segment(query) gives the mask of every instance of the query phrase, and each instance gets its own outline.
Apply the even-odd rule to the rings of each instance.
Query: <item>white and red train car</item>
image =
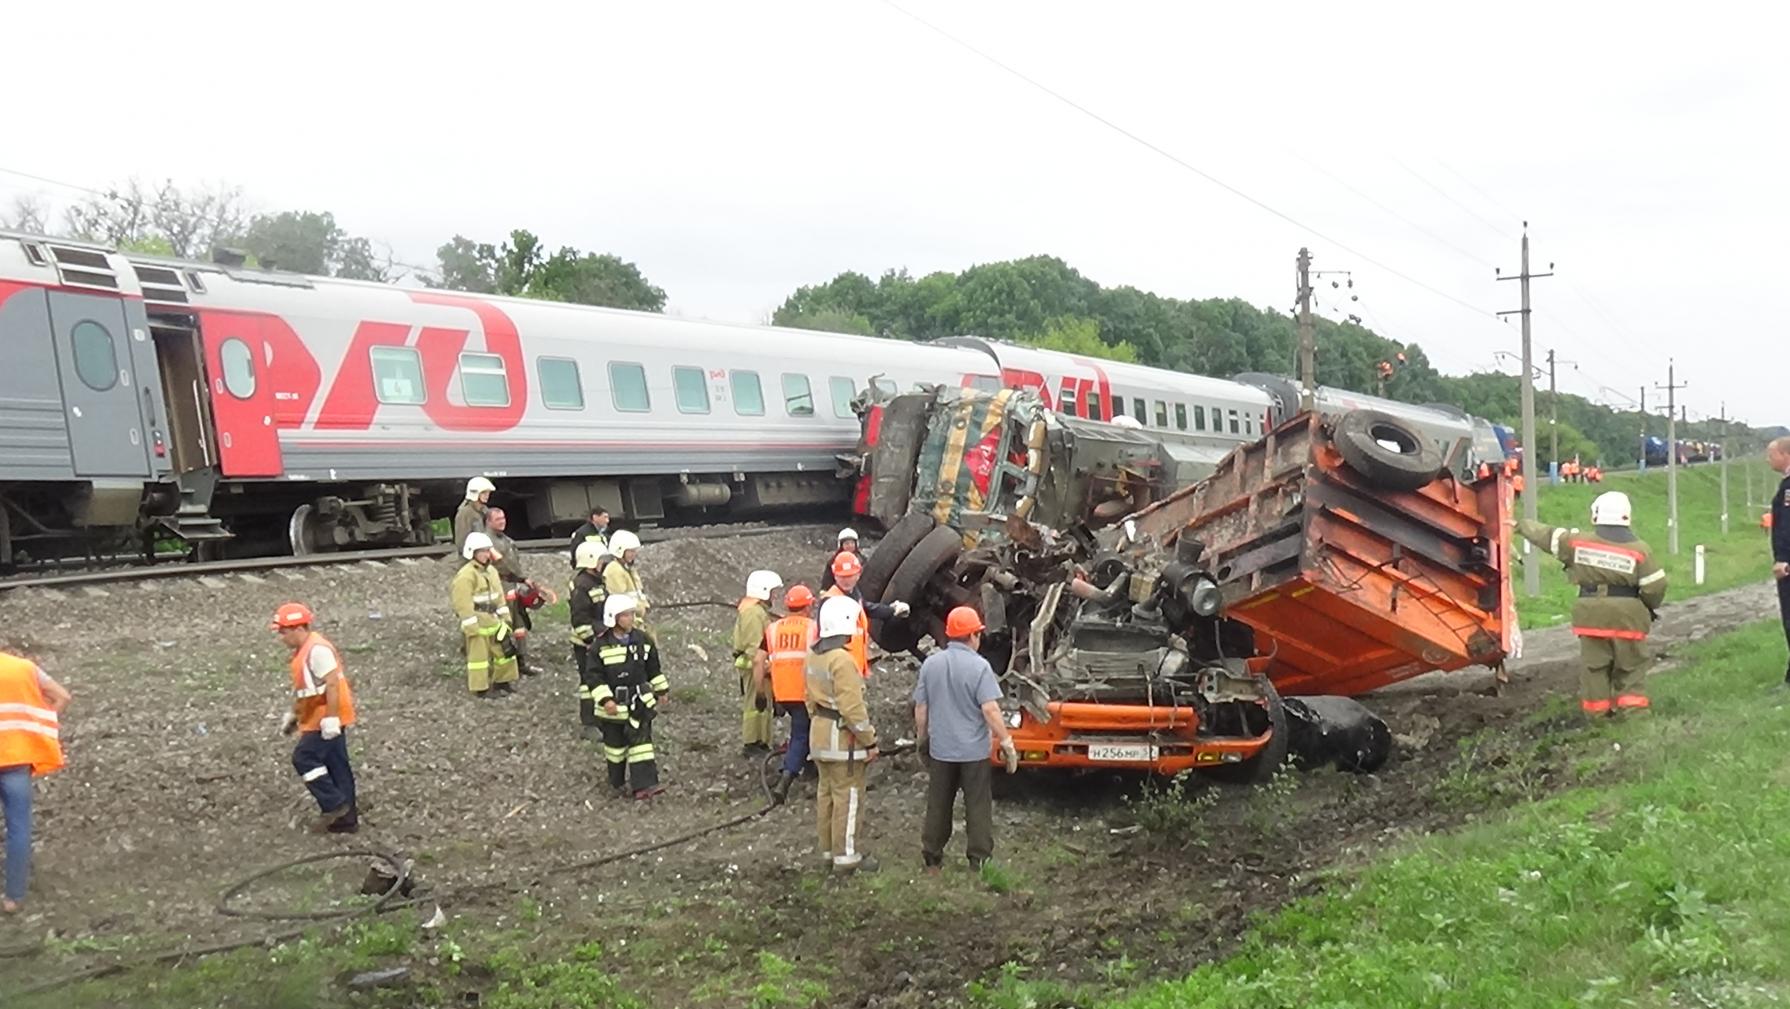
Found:
[[[431,519],[452,510],[466,477],[486,474],[529,527],[543,531],[581,521],[592,504],[646,522],[720,518],[844,502],[851,488],[834,477],[835,456],[856,446],[860,427],[850,403],[872,381],[888,393],[923,383],[1037,387],[1056,410],[1107,421],[1123,415],[1222,453],[1277,420],[1275,400],[1256,386],[962,337],[933,344],[681,319],[664,315],[307,276],[141,256],[87,243],[0,232],[0,339],[9,367],[0,371],[0,564],[95,548],[136,549],[159,537],[269,552],[428,542]]]

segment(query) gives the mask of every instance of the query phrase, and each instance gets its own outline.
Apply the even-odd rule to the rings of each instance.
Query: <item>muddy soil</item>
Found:
[[[579,737],[563,620],[543,622],[534,641],[544,674],[523,680],[515,697],[485,701],[468,697],[445,590],[454,566],[445,561],[369,563],[288,573],[0,595],[0,647],[32,656],[76,695],[63,724],[69,767],[39,782],[36,867],[28,913],[4,926],[12,937],[50,935],[96,949],[148,949],[255,934],[269,926],[220,917],[214,905],[229,882],[288,858],[367,847],[405,852],[449,915],[497,932],[531,922],[544,941],[633,940],[638,948],[711,950],[682,973],[662,959],[614,964],[623,983],[665,1005],[740,1004],[713,980],[766,948],[826,979],[829,1005],[917,1006],[962,1000],[965,984],[1015,962],[1071,982],[1111,980],[1114,962],[1131,978],[1184,971],[1233,943],[1251,915],[1315,888],[1314,874],[1367,856],[1392,839],[1474,815],[1437,788],[1461,760],[1460,739],[1492,726],[1530,734],[1555,728],[1528,717],[1550,697],[1575,690],[1577,648],[1564,627],[1530,633],[1509,684],[1494,695],[1484,671],[1422,677],[1368,699],[1400,738],[1392,763],[1371,777],[1318,772],[1268,791],[1221,789],[1184,836],[1135,829],[1144,795],[1133,778],[1021,776],[996,807],[999,858],[1022,876],[1005,894],[991,893],[957,865],[941,879],[917,873],[924,772],[911,756],[874,767],[862,838],[886,865],[880,881],[831,881],[818,865],[808,793],[758,821],[592,873],[558,873],[554,867],[692,831],[762,806],[760,764],[739,755],[739,701],[727,637],[746,572],[764,566],[815,585],[831,537],[806,531],[647,545],[642,558],[674,695],[655,729],[668,794],[647,804],[608,797],[599,752]],[[277,725],[287,702],[287,652],[266,628],[269,615],[285,599],[305,600],[345,655],[361,716],[350,737],[364,813],[359,837],[316,837],[301,830],[314,808],[294,775]],[[1771,587],[1761,584],[1668,607],[1653,640],[1669,661],[1672,647],[1772,613]],[[874,716],[885,735],[908,734],[912,660],[883,658],[871,678]],[[0,983],[78,968],[89,959],[45,956],[0,962]],[[316,908],[335,898],[312,877],[258,891],[256,898]],[[529,567],[562,587],[569,571],[562,556],[532,555]],[[359,875],[360,863],[346,859],[336,876]],[[451,982],[477,989],[476,969]]]

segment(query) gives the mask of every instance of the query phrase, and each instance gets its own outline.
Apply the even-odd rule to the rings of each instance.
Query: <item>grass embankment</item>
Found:
[[[1547,740],[1581,786],[1456,834],[1433,836],[1364,870],[1350,882],[1267,917],[1232,956],[1179,980],[1142,989],[1113,1004],[1130,1009],[1281,1006],[1380,1007],[1749,1006],[1790,1005],[1790,832],[1790,765],[1783,757],[1790,710],[1767,692],[1783,662],[1775,621],[1696,645],[1686,666],[1652,681],[1653,714]],[[1488,791],[1507,770],[1486,766],[1478,770]]]
[[[1606,490],[1624,490],[1634,505],[1634,531],[1653,548],[1668,573],[1668,600],[1720,590],[1770,577],[1768,533],[1758,523],[1779,478],[1758,459],[1730,462],[1729,485],[1730,533],[1721,534],[1720,466],[1708,463],[1679,469],[1680,553],[1668,553],[1667,475],[1665,469],[1608,474],[1603,484],[1563,484],[1543,487],[1537,503],[1540,521],[1551,525],[1588,527],[1590,501]],[[1523,579],[1520,567],[1512,573],[1522,628],[1547,627],[1567,620],[1575,593],[1555,560],[1538,552],[1532,556],[1541,566],[1541,596],[1526,599],[1522,594]],[[1694,584],[1694,553],[1697,543],[1706,547],[1706,579],[1702,586]],[[1755,508],[1747,508],[1748,470],[1751,476]]]

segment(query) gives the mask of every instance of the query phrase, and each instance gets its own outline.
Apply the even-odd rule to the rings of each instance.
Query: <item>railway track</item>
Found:
[[[422,559],[446,556],[453,546],[445,542],[425,546],[352,551],[302,556],[278,556],[195,562],[178,562],[48,574],[29,574],[0,579],[0,591],[27,589],[94,588],[105,584],[174,578],[215,579],[229,575],[256,577],[262,572],[274,573],[296,569],[361,563],[382,566],[388,562],[415,563]],[[764,535],[778,532],[831,531],[834,526],[815,523],[776,524],[742,523],[668,528],[651,528],[639,531],[642,542],[648,544],[678,539],[708,539]],[[520,540],[517,545],[526,552],[565,551],[566,539]]]

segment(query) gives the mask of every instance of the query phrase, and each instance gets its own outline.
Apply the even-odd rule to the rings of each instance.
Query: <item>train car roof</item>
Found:
[[[1253,404],[1268,405],[1271,397],[1258,388],[1226,379],[1124,362],[1092,358],[1049,349],[1025,346],[977,337],[947,337],[935,342],[946,345],[980,349],[1006,367],[1051,368],[1056,371],[1071,368],[1103,371],[1110,380],[1129,386],[1127,391],[1152,390],[1184,396],[1246,400]]]

